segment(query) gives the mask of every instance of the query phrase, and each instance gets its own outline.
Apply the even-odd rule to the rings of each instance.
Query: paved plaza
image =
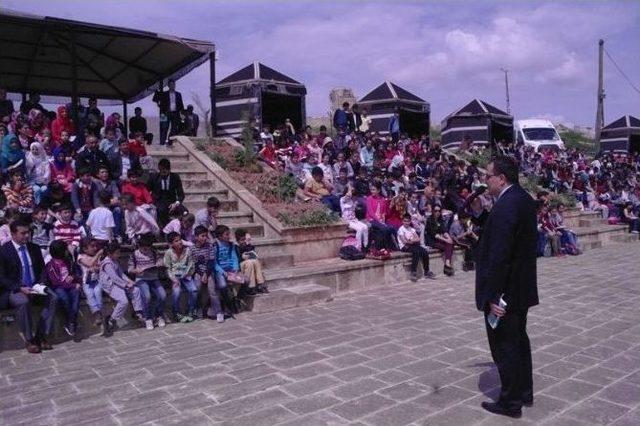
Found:
[[[454,278],[438,277],[437,281],[405,283],[338,298],[330,303],[270,314],[245,314],[222,325],[211,321],[169,326],[163,330],[137,330],[117,332],[110,340],[96,335],[79,343],[66,342],[41,355],[28,355],[25,350],[0,352],[0,425],[94,424],[154,424],[305,425],[436,425],[501,424],[505,423],[569,425],[592,424],[640,425],[640,244],[630,243],[591,251],[580,257],[539,260],[540,305],[529,312],[529,332],[533,346],[535,406],[524,410],[522,420],[512,420],[483,413],[479,402],[495,396],[499,380],[489,355],[482,318],[473,305],[473,273],[458,272]]]

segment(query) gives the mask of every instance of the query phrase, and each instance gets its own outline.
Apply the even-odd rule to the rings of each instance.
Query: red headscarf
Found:
[[[75,127],[73,122],[71,119],[65,106],[58,106],[56,119],[52,122],[51,126],[52,140],[58,143],[61,141],[61,135],[62,131],[67,131],[71,135],[75,134]],[[63,116],[63,113],[67,113]]]

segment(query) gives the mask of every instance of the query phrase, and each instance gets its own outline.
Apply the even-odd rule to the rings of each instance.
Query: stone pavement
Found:
[[[473,273],[460,272],[453,278],[438,276],[437,281],[404,283],[362,294],[339,297],[331,303],[270,314],[247,314],[221,325],[209,320],[149,332],[143,329],[118,332],[109,340],[96,335],[79,343],[67,342],[42,355],[30,355],[23,351],[0,352],[0,425],[94,424],[151,424],[300,425],[441,425],[528,423],[560,425],[599,424],[640,425],[640,243],[627,243],[589,252],[581,257],[539,260],[541,305],[529,313],[529,332],[533,346],[535,406],[524,410],[523,419],[515,421],[483,413],[478,404],[496,395],[498,380],[489,355],[482,318],[473,303]]]

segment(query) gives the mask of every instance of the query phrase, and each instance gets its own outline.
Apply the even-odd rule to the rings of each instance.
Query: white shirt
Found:
[[[174,91],[169,91],[170,110],[171,111],[176,111],[176,95]]]
[[[121,156],[122,166],[122,173],[120,177],[126,177],[127,175],[127,173],[131,167],[131,162],[129,157],[127,156]]]
[[[28,267],[30,271],[32,279],[32,284],[37,283],[37,279],[34,275],[32,260],[28,251],[26,244],[24,244],[25,252],[28,263]],[[20,250],[20,246],[16,242],[12,240],[12,243],[17,253],[21,263],[21,273],[24,285],[24,277],[22,273],[24,270],[24,264],[23,257]]]
[[[397,234],[398,244],[400,249],[402,250],[408,241],[412,239],[417,237],[417,231],[412,227],[405,227],[403,224],[398,230]]]
[[[115,225],[112,211],[105,207],[98,207],[90,211],[86,224],[90,228],[92,237],[96,239],[107,241],[111,241],[113,229]]]

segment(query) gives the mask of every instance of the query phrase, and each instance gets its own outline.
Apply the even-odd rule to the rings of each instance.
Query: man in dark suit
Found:
[[[499,373],[502,387],[499,398],[495,403],[483,402],[482,407],[490,412],[515,417],[521,416],[522,405],[531,406],[533,402],[531,349],[526,330],[527,314],[529,307],[539,304],[537,288],[536,253],[537,234],[535,201],[518,183],[518,164],[510,157],[497,157],[487,167],[488,192],[497,199],[484,226],[477,253],[476,278],[476,307],[484,312],[489,344],[492,356]],[[491,313],[500,319],[495,330],[487,323],[487,316]],[[499,302],[501,295],[507,304],[506,309],[500,307]]]
[[[170,213],[175,212],[180,210],[184,211],[186,210],[182,204],[185,196],[180,176],[176,173],[171,172],[170,160],[163,158],[158,163],[158,173],[149,180],[148,186],[152,194],[157,211],[158,224],[163,227],[168,223]]]
[[[53,348],[47,341],[47,336],[51,333],[56,304],[56,297],[54,292],[47,288],[46,295],[33,294],[32,288],[35,283],[44,283],[45,266],[40,247],[29,241],[30,232],[29,223],[21,218],[10,224],[11,240],[0,246],[0,309],[15,308],[19,327],[26,342],[26,348],[29,353],[38,353],[42,350],[49,350]],[[44,308],[41,313],[37,331],[33,333],[31,313],[31,303],[43,304]]]
[[[153,102],[157,103],[160,111],[160,145],[164,145],[167,141],[167,133],[169,130],[169,137],[177,134],[180,121],[180,113],[185,110],[181,94],[175,90],[175,81],[172,79],[168,81],[168,86],[169,90],[166,92],[159,91],[154,94]]]
[[[91,171],[92,175],[96,175],[100,167],[105,167],[110,170],[109,162],[105,153],[98,148],[98,140],[96,136],[92,134],[86,136],[85,144],[82,150],[78,152],[75,163],[76,170],[86,169]]]

